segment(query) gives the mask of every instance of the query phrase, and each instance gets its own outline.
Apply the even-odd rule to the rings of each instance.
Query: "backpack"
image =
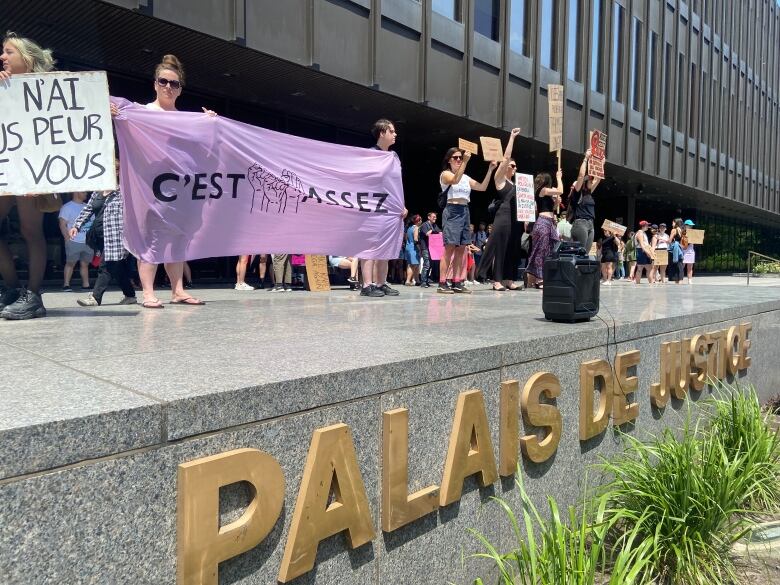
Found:
[[[447,199],[448,193],[452,185],[448,185],[447,188],[440,192],[437,197],[437,202],[440,209],[444,209],[447,204]]]
[[[689,244],[689,242],[687,234],[687,229],[684,228],[682,233],[681,238],[680,244],[683,249],[687,248]]]
[[[85,235],[85,242],[89,247],[95,251],[102,251],[104,247],[104,234],[103,217],[106,203],[114,195],[112,194],[107,197],[100,195],[93,196],[92,207],[92,211],[94,218],[92,225]]]

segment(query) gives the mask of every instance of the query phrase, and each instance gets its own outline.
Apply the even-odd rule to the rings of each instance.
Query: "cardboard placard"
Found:
[[[656,249],[655,251],[653,264],[660,266],[664,266],[668,264],[669,253],[667,249]]]
[[[596,242],[593,242],[590,249],[588,253],[589,256],[597,256],[598,251],[598,247]]]
[[[705,230],[703,230],[688,228],[686,232],[689,244],[703,244],[704,240]]]
[[[536,213],[534,193],[534,180],[532,175],[516,173],[515,178],[516,191],[517,213],[516,220],[524,222],[536,222]]]
[[[79,72],[57,72],[14,75],[0,85],[0,110],[3,122],[0,145],[0,195],[14,195],[113,190],[117,187],[114,157],[114,139],[106,71],[83,71]]]
[[[591,152],[591,157],[588,162],[588,174],[596,178],[602,179],[605,178],[604,168],[604,164],[606,153],[607,136],[603,131],[595,130],[590,133],[589,143]]]
[[[549,152],[558,151],[562,149],[563,131],[563,106],[564,86],[549,84],[547,88],[548,92],[548,107],[549,129]]]
[[[623,236],[627,229],[627,227],[615,222],[605,219],[601,227],[604,229],[608,230],[618,236]]]
[[[305,259],[306,273],[306,278],[308,290],[314,292],[326,292],[331,290],[329,279],[327,257],[323,255],[306,255]]]
[[[503,148],[500,139],[491,137],[480,137],[480,142],[482,147],[484,160],[488,162],[495,161],[499,162],[503,160]]]
[[[441,233],[429,233],[428,238],[428,247],[431,260],[439,260],[443,257],[444,251],[443,234]]]
[[[473,155],[477,155],[479,146],[475,143],[466,140],[462,138],[459,138],[459,143],[458,148],[463,151],[471,152]]]

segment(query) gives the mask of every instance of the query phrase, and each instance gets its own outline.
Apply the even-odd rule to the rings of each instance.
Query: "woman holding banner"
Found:
[[[459,293],[471,293],[463,284],[466,274],[464,261],[465,247],[471,243],[469,206],[471,191],[486,191],[491,175],[497,163],[492,161],[481,184],[464,173],[471,155],[470,153],[454,147],[448,150],[443,161],[443,169],[440,175],[440,184],[442,191],[447,190],[447,203],[443,213],[444,239],[445,251],[441,261],[438,293],[448,294]],[[448,267],[452,272],[452,287],[447,282]]]
[[[586,253],[590,252],[594,239],[595,203],[593,194],[601,179],[591,176],[586,176],[588,164],[591,157],[591,150],[587,149],[579,171],[578,178],[574,184],[571,202],[574,210],[573,215],[574,219],[571,232],[572,239],[580,243],[585,249]]]
[[[28,281],[26,286],[21,288],[11,251],[5,241],[0,241],[0,275],[5,286],[0,287],[0,317],[11,320],[20,320],[47,316],[39,293],[46,267],[46,242],[43,229],[43,210],[37,197],[6,196],[0,198],[0,223],[7,217],[14,205],[16,205],[19,217],[21,234],[27,245],[29,263],[28,268]],[[0,82],[7,82],[13,75],[48,72],[54,68],[54,62],[51,50],[44,49],[29,39],[18,36],[9,31],[4,38],[0,60],[2,67],[0,74]]]
[[[147,109],[169,112],[177,112],[176,101],[181,94],[184,85],[185,77],[182,65],[178,58],[170,54],[164,56],[155,69],[154,82],[156,97],[155,101],[146,105]],[[185,291],[183,278],[184,268],[184,262],[165,263],[165,268],[171,284],[171,304],[204,305],[205,302],[190,295]],[[154,291],[154,281],[156,276],[158,265],[144,262],[139,259],[137,264],[143,292],[143,308],[158,309],[164,308],[162,302],[156,298]],[[111,104],[111,113],[115,116],[119,113],[116,104]],[[202,108],[205,113],[212,116],[216,116],[215,112]]]
[[[520,128],[513,128],[504,153],[504,157],[495,174],[494,181],[500,203],[493,222],[494,230],[484,250],[478,270],[478,278],[485,279],[492,266],[495,291],[518,290],[523,288],[515,283],[520,256],[520,246],[524,225],[517,221],[517,202],[515,184],[516,163],[511,157],[515,138],[520,132]]]
[[[537,288],[542,288],[544,261],[549,254],[553,243],[560,240],[555,223],[554,210],[556,201],[562,194],[563,189],[562,178],[562,170],[556,172],[557,188],[552,188],[552,178],[549,173],[539,173],[535,179],[535,193],[537,209],[537,220],[534,225],[531,235],[531,253],[528,260],[528,266],[526,272],[528,279],[528,285]]]

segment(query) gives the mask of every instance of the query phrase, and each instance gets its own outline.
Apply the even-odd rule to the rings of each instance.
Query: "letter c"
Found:
[[[153,195],[159,200],[165,202],[172,202],[177,199],[177,195],[167,196],[162,193],[161,188],[163,182],[170,181],[179,181],[179,176],[173,173],[163,173],[154,178],[153,185]]]

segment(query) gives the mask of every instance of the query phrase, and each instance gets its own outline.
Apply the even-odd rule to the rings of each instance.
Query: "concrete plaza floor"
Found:
[[[748,287],[744,277],[695,277],[693,285],[637,286],[623,281],[602,287],[600,314],[590,322],[571,324],[547,322],[541,311],[542,291],[495,292],[485,285],[476,285],[472,295],[441,295],[430,289],[399,287],[400,297],[366,298],[341,287],[326,293],[271,293],[267,290],[241,292],[226,288],[196,289],[190,292],[208,302],[205,306],[166,305],[161,311],[114,304],[122,297],[118,289],[107,292],[103,307],[83,308],[75,304],[81,293],[46,292],[47,318],[20,322],[0,321],[0,354],[4,368],[0,396],[0,480],[123,451],[140,448],[351,399],[356,394],[378,393],[447,376],[501,367],[508,357],[531,359],[544,342],[559,344],[561,352],[572,351],[621,324],[657,323],[657,332],[695,325],[696,314],[780,301],[780,278],[755,278]],[[158,296],[165,301],[170,293],[161,289]]]

